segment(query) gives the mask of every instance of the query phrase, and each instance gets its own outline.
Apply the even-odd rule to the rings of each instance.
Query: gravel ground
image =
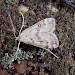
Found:
[[[20,14],[18,13],[17,8],[20,4],[24,4],[25,6],[29,7],[30,10],[24,15],[25,19],[25,22],[26,24],[24,28],[25,29],[29,27],[39,21],[45,18],[54,17],[56,21],[57,25],[56,26],[56,33],[59,40],[60,46],[59,44],[59,48],[53,50],[53,51],[59,58],[57,59],[52,55],[49,53],[45,51],[46,53],[46,55],[42,58],[41,56],[41,60],[39,59],[40,57],[36,56],[36,53],[41,49],[30,45],[29,45],[22,43],[21,43],[20,47],[22,50],[23,51],[29,52],[33,51],[34,53],[35,58],[31,59],[27,59],[29,60],[27,63],[30,61],[33,61],[37,63],[39,62],[44,63],[48,63],[49,65],[47,71],[49,70],[49,74],[47,75],[75,75],[75,10],[74,10],[67,5],[65,4],[62,5],[62,7],[56,5],[57,9],[58,7],[58,12],[55,12],[55,13],[48,9],[47,7],[50,3],[52,1],[48,0],[24,0],[24,2],[20,2],[19,4],[14,4],[16,3],[15,0],[10,0],[9,6],[10,4],[10,9],[12,20],[14,24],[16,31],[16,35],[18,35],[21,25],[22,19]],[[13,33],[12,28],[8,15],[8,8],[6,6],[8,3],[3,2],[6,0],[1,0],[0,3],[0,62],[2,62],[2,57],[4,57],[5,53],[12,54],[13,54],[13,48],[16,46],[17,42],[15,42],[15,38]],[[46,75],[48,74],[43,74],[44,72],[44,70],[42,74],[36,74],[39,75]],[[1,69],[5,69],[4,68],[0,63]],[[41,68],[42,71],[45,68]],[[17,75],[21,75],[19,74],[14,74]],[[8,1],[9,0],[5,1],[8,2]],[[8,68],[7,70],[9,70]],[[3,73],[2,75],[4,75]],[[9,75],[8,73],[7,75]],[[12,4],[14,5],[11,5]]]

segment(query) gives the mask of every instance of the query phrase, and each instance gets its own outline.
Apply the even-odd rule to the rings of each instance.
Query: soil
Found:
[[[46,7],[51,3],[51,0],[0,0],[0,75],[75,75],[75,9],[71,9],[73,8],[69,6],[68,5],[63,3],[63,4],[58,0],[57,1],[53,3],[53,7],[54,5],[58,10],[58,12],[53,12]],[[25,29],[36,23],[41,20],[46,18],[53,17],[55,18],[56,22],[56,34],[59,40],[59,48],[51,50],[59,57],[58,59],[56,58],[48,52],[46,50],[46,54],[41,60],[39,56],[36,56],[37,51],[38,51],[41,49],[31,45],[29,45],[22,43],[21,43],[20,47],[22,51],[27,51],[25,52],[32,51],[34,52],[34,57],[33,59],[23,60],[19,61],[21,62],[19,65],[17,60],[16,60],[12,63],[13,67],[12,69],[8,68],[8,69],[4,67],[1,63],[2,63],[2,59],[5,55],[5,53],[9,53],[7,54],[12,55],[13,53],[13,48],[18,45],[16,44],[19,42],[15,42],[15,37],[13,33],[12,27],[8,14],[9,11],[11,13],[11,17],[15,28],[16,30],[16,35],[17,37],[22,24],[22,20],[21,16],[18,12],[18,8],[21,4],[26,5],[24,6],[29,7],[29,11],[28,12],[24,14],[25,20],[25,27],[22,29]],[[39,68],[39,64],[44,64],[44,63],[48,64],[48,67],[44,67],[40,66]],[[7,5],[9,5],[10,8],[9,9]]]

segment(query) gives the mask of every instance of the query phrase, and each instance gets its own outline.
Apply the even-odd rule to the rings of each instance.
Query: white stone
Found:
[[[29,8],[23,5],[20,5],[18,8],[19,11],[22,12],[26,12],[30,9]]]

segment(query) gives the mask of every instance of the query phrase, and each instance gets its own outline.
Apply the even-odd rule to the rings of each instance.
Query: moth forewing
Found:
[[[23,31],[22,32],[19,36],[20,36],[20,39],[17,40],[21,40],[19,41],[23,42],[27,44],[30,44],[38,47],[46,49],[50,49],[57,48],[59,46],[59,42],[57,37],[56,36],[54,32],[55,30],[56,22],[55,24],[55,19],[53,18],[47,18],[43,20],[42,20],[35,24],[31,26]]]

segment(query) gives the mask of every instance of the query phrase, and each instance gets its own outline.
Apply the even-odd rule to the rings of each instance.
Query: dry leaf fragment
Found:
[[[34,65],[31,60],[30,62],[29,60],[28,64],[30,67]]]
[[[22,60],[20,64],[16,64],[15,62],[14,66],[15,70],[20,74],[22,74],[26,72],[26,68],[24,64],[24,60],[23,62]]]
[[[1,70],[0,68],[0,75],[11,75],[5,70]]]

